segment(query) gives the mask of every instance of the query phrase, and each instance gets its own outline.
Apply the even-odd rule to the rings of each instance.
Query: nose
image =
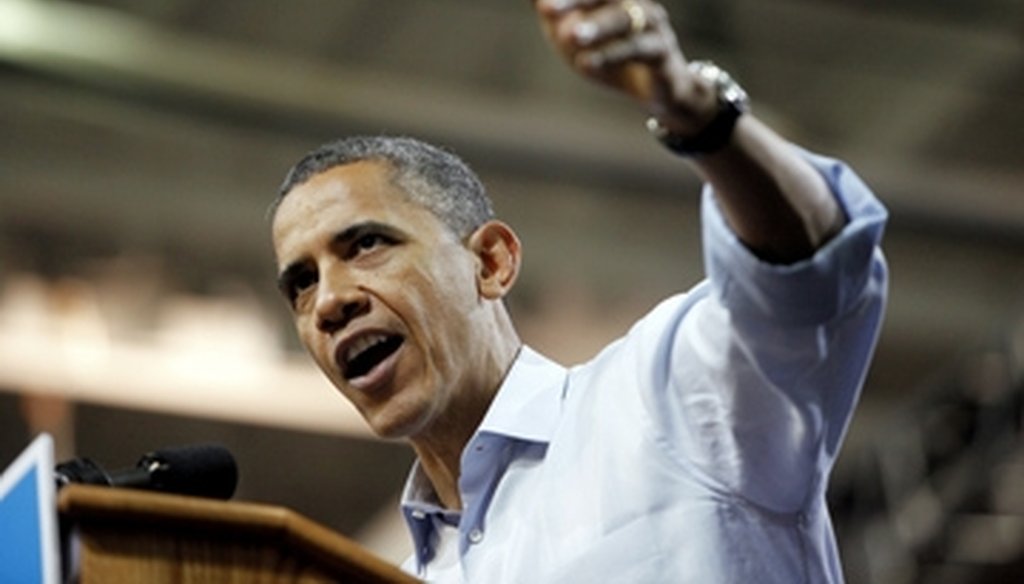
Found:
[[[317,327],[321,332],[331,333],[344,328],[354,319],[368,311],[370,306],[370,299],[366,292],[357,286],[351,285],[338,286],[325,282],[319,289],[315,309],[315,314]]]

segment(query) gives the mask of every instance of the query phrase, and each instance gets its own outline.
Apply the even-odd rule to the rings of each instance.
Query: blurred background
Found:
[[[395,506],[411,457],[403,445],[374,441],[351,409],[318,374],[297,345],[284,303],[277,298],[266,211],[286,170],[302,153],[340,134],[385,133],[412,134],[455,149],[480,172],[503,216],[520,230],[526,249],[525,272],[510,302],[526,342],[569,364],[586,359],[662,298],[701,279],[696,179],[644,132],[641,111],[575,77],[546,46],[526,1],[296,0],[0,0],[0,465],[6,465],[39,430],[56,435],[59,459],[87,455],[109,468],[130,467],[147,449],[215,440],[233,449],[243,472],[237,498],[289,506],[399,562],[409,551]],[[1024,576],[1024,457],[1021,429],[1024,353],[1024,4],[1011,0],[843,0],[692,0],[667,2],[687,55],[717,60],[751,92],[758,115],[807,148],[847,159],[871,183],[893,213],[886,242],[893,292],[882,340],[830,492],[848,580],[854,583],[1010,582]]]

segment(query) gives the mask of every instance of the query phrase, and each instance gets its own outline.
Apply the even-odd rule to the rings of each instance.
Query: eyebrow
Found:
[[[403,232],[397,228],[391,225],[376,221],[370,220],[354,224],[335,235],[332,241],[332,246],[347,244],[369,234],[378,234],[397,239],[405,239]]]
[[[376,221],[370,220],[351,225],[333,236],[330,246],[346,245],[368,234],[380,234],[398,240],[405,239],[404,232],[390,225]],[[278,289],[287,294],[287,287],[294,278],[306,268],[306,262],[303,258],[290,263],[281,271],[277,278]]]

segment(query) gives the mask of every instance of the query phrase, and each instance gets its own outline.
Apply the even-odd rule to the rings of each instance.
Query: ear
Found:
[[[477,285],[481,296],[487,299],[494,300],[504,297],[512,287],[518,275],[521,262],[521,244],[513,229],[501,221],[493,220],[485,223],[475,230],[468,239],[468,247],[474,254],[477,260]]]

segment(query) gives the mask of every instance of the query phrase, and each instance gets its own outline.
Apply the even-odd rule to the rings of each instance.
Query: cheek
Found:
[[[307,351],[314,359],[321,368],[325,368],[332,359],[328,354],[329,350],[329,337],[318,333],[314,322],[311,317],[306,316],[296,319],[295,325],[298,338],[301,342]]]
[[[450,323],[455,324],[463,322],[473,310],[478,298],[475,279],[472,272],[461,263],[436,266],[432,271],[424,271],[418,276],[426,283],[422,300],[426,305],[429,314],[435,321],[443,319],[440,324]]]
[[[403,269],[379,273],[377,283],[382,287],[393,287],[388,296],[394,301],[405,305],[410,313],[408,317],[422,319],[435,324],[443,324],[463,317],[466,310],[471,308],[477,297],[474,266],[460,254],[439,252],[436,256],[419,258]]]
[[[429,339],[428,345],[437,351],[432,357],[436,363],[446,363],[445,368],[450,370],[453,360],[457,362],[467,359],[475,339],[473,332],[473,325],[479,306],[475,280],[472,274],[463,269],[447,269],[427,276],[435,285],[428,287],[422,297],[417,300],[423,304],[421,313],[424,319],[424,333]]]

